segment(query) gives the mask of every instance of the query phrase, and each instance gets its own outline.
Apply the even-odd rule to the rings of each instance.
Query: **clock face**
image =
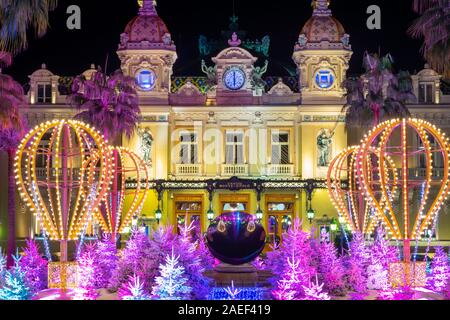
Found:
[[[335,77],[332,71],[331,71],[327,69],[322,69],[316,72],[316,74],[315,81],[317,86],[322,89],[328,89],[332,87],[335,81]]]
[[[139,71],[136,77],[136,82],[141,90],[147,91],[151,91],[155,86],[156,82],[156,75],[154,71],[145,69],[140,71]]]
[[[245,73],[240,69],[238,68],[232,68],[225,72],[224,77],[224,83],[227,88],[231,90],[238,90],[242,88],[244,86],[246,79]]]

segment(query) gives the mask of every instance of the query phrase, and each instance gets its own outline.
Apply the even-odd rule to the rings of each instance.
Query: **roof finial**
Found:
[[[157,15],[156,9],[155,8],[156,4],[156,0],[139,0],[138,2],[141,7],[139,13],[141,15]]]
[[[313,15],[316,16],[330,16],[331,14],[331,10],[329,9],[330,1],[331,0],[313,0],[312,5],[314,9]]]

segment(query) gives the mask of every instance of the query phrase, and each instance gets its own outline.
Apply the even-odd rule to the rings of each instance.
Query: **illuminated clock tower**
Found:
[[[117,53],[121,61],[121,66],[123,73],[136,79],[136,84],[141,103],[152,105],[168,105],[171,85],[172,68],[177,58],[176,48],[166,25],[158,15],[155,8],[155,2],[152,0],[142,0],[138,16],[134,18],[130,21],[121,37],[119,48]]]
[[[328,0],[314,0],[313,5],[314,9],[312,17],[305,24],[300,34],[294,49],[293,59],[297,66],[300,79],[300,85],[303,104],[342,103],[345,92],[342,84],[345,79],[351,57],[353,53],[350,44],[350,36],[345,31],[341,23],[333,17],[330,9]]]
[[[253,104],[254,99],[253,94],[253,90],[251,82],[255,63],[258,59],[253,56],[246,50],[240,47],[241,42],[238,38],[235,32],[229,42],[229,48],[225,49],[212,59],[216,66],[217,87],[216,98],[218,105],[242,105]]]

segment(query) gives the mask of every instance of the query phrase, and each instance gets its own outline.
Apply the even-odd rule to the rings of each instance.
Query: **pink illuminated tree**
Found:
[[[149,300],[151,299],[150,295],[146,293],[144,287],[144,283],[138,276],[134,275],[132,277],[131,275],[129,282],[125,284],[119,289],[118,296],[120,300]]]
[[[268,252],[266,262],[265,260],[266,269],[270,270],[274,275],[272,282],[275,286],[278,281],[282,279],[289,270],[290,266],[288,265],[287,261],[293,257],[298,261],[299,267],[304,275],[305,275],[304,284],[308,284],[310,276],[317,273],[313,265],[312,257],[314,256],[314,251],[311,246],[310,235],[302,230],[302,224],[299,219],[296,219],[290,229],[283,236],[283,241],[281,246],[274,246],[272,251]]]
[[[281,279],[277,283],[277,289],[272,292],[273,296],[278,300],[297,300],[305,294],[305,280],[309,279],[309,275],[305,275],[300,266],[300,260],[296,258],[294,253],[292,257],[287,259],[288,268],[285,272]]]
[[[99,273],[96,283],[97,288],[102,289],[107,287],[112,276],[113,271],[116,269],[118,261],[118,255],[117,248],[114,242],[111,241],[109,236],[105,235],[102,241],[97,242],[95,249],[95,262],[97,265]]]
[[[96,280],[99,274],[99,270],[95,262],[95,259],[93,255],[92,250],[86,250],[81,256],[78,261],[78,286],[75,290],[75,295],[74,300],[96,300],[99,295],[96,289]]]
[[[35,241],[31,240],[27,240],[27,246],[25,247],[23,257],[20,261],[20,265],[22,269],[26,272],[27,281],[33,293],[37,293],[47,288],[48,284],[48,264],[47,260],[43,258]]]
[[[347,284],[351,290],[361,294],[367,291],[367,268],[369,264],[370,260],[370,256],[368,248],[365,243],[364,236],[358,232],[354,234],[352,239],[349,245],[348,256],[344,257],[345,273],[345,277]]]
[[[378,227],[377,230],[375,239],[374,244],[370,247],[371,253],[371,263],[372,265],[380,263],[386,271],[388,269],[390,264],[399,261],[399,257],[398,248],[394,246],[391,246],[386,238],[386,233],[383,227]]]
[[[301,300],[331,300],[329,296],[326,292],[323,291],[324,284],[319,284],[318,278],[316,274],[316,281],[315,283],[311,282],[309,286],[303,286],[303,289],[305,293],[305,298]]]
[[[346,285],[344,277],[345,273],[343,265],[342,260],[338,255],[337,250],[333,243],[329,243],[324,239],[319,247],[318,257],[319,263],[318,270],[319,280],[324,283],[324,289],[331,294],[339,296],[344,295],[346,291]]]
[[[429,278],[427,284],[430,289],[436,292],[443,293],[447,288],[449,283],[450,275],[449,259],[447,254],[444,249],[445,248],[439,247],[435,247],[435,255],[432,262],[431,267],[431,274]]]

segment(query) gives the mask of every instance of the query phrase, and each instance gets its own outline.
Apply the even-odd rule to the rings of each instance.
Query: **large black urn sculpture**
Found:
[[[208,229],[206,237],[208,247],[214,257],[227,264],[236,265],[242,265],[251,262],[259,256],[263,250],[265,245],[266,234],[263,227],[252,215],[241,212],[229,212],[221,215],[213,221]]]

